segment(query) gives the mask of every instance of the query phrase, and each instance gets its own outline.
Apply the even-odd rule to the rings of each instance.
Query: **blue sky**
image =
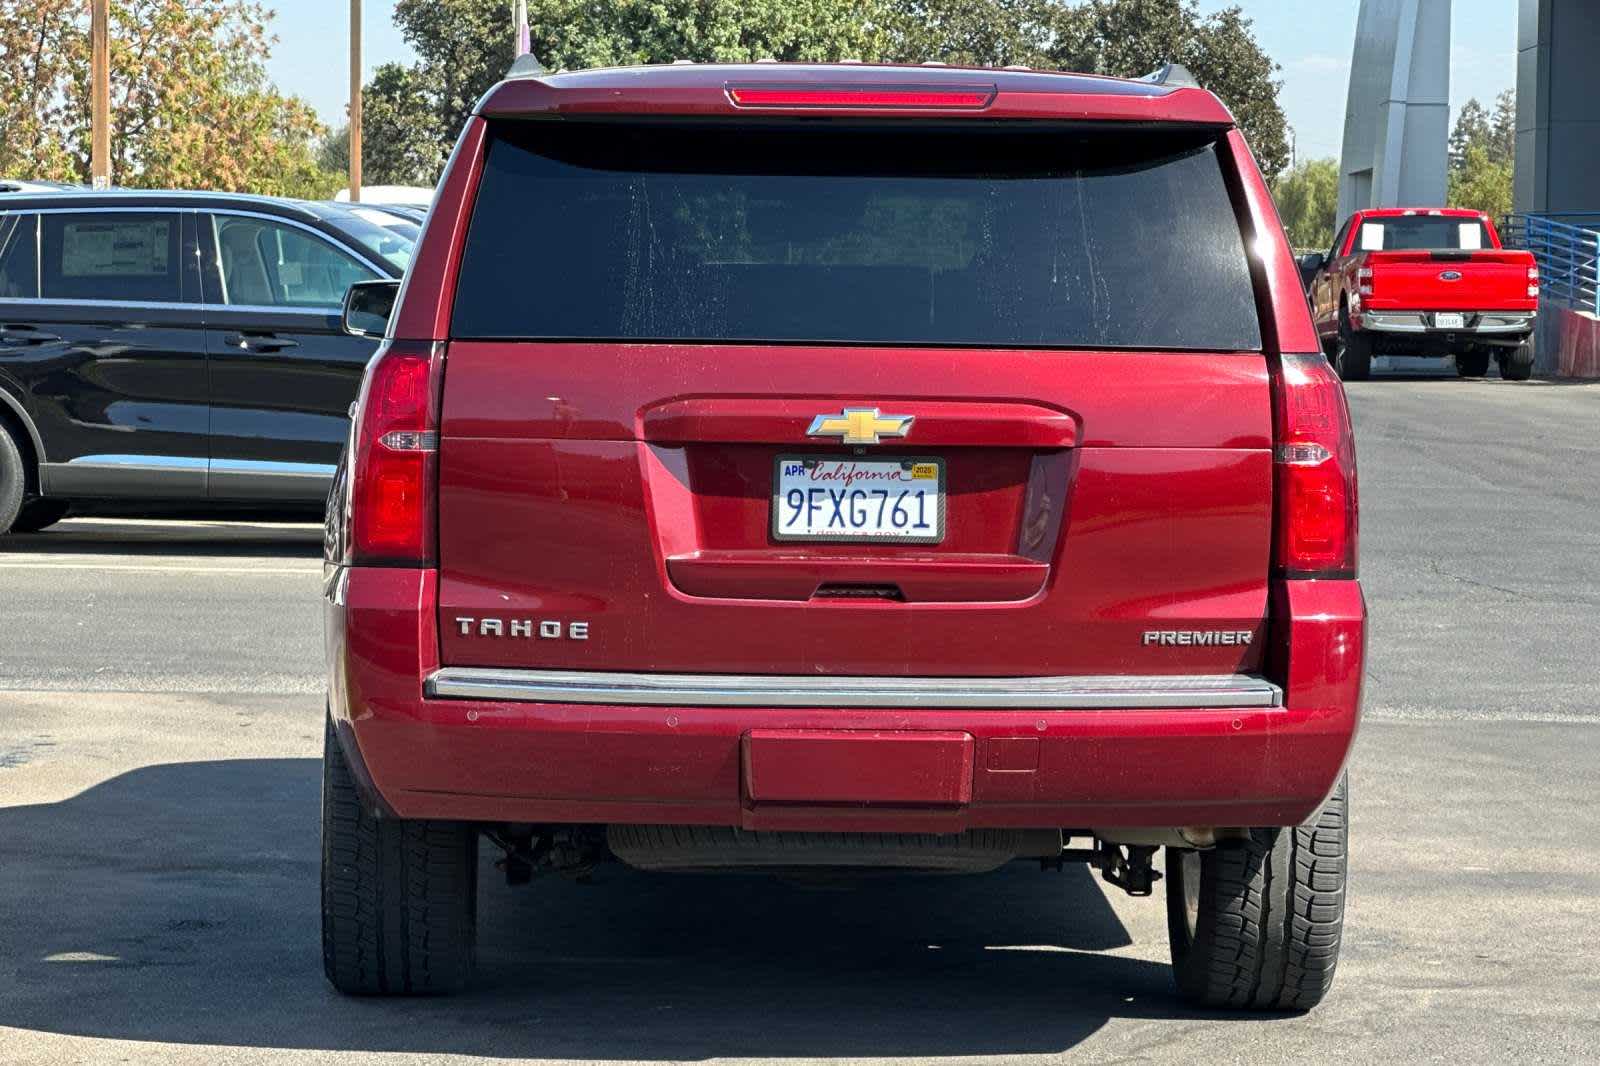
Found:
[[[1337,156],[1342,135],[1344,103],[1359,0],[1237,0],[1255,23],[1256,33],[1265,50],[1282,66],[1280,100],[1297,135],[1301,157]],[[273,30],[280,39],[268,68],[280,88],[308,99],[331,124],[342,120],[348,88],[347,49],[348,7],[337,0],[275,0]],[[1487,103],[1515,82],[1517,0],[1456,0],[1452,44],[1452,105],[1456,110],[1471,96]],[[368,68],[389,60],[409,60],[412,54],[392,24],[393,0],[364,0],[365,56]],[[1199,0],[1202,11],[1220,10],[1236,0]]]

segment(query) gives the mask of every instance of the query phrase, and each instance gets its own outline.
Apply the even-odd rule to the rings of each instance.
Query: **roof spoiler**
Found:
[[[507,72],[506,79],[539,77],[547,73],[546,69],[533,53],[527,52],[516,57]]]
[[[1160,86],[1201,88],[1200,83],[1184,65],[1173,62],[1168,62],[1160,68],[1138,79],[1138,80]]]

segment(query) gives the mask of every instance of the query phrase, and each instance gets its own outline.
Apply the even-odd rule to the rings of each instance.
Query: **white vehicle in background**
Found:
[[[433,201],[435,190],[431,187],[392,185],[363,185],[360,190],[359,202],[373,206],[402,205],[418,206],[426,209]],[[350,189],[346,188],[336,193],[334,198],[336,202],[351,202]]]

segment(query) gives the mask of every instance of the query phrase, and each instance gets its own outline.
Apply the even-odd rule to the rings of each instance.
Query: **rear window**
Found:
[[[1439,250],[1477,250],[1491,247],[1486,228],[1480,220],[1431,216],[1410,216],[1367,220],[1362,223],[1356,251]]]
[[[1259,326],[1246,252],[1211,134],[997,128],[729,127],[512,122],[494,128],[453,307],[456,337],[1231,350],[1260,348]]]

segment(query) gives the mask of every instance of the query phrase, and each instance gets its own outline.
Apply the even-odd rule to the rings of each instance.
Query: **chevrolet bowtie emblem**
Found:
[[[876,444],[883,438],[906,438],[915,416],[905,415],[884,415],[876,408],[845,408],[840,415],[819,415],[812,422],[807,432],[808,436],[841,438],[843,443],[855,445]]]

